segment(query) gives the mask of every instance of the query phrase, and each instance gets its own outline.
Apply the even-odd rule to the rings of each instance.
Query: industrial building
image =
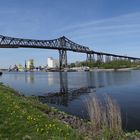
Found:
[[[58,68],[59,64],[58,65],[58,60],[55,59],[51,57],[48,57],[48,68]]]
[[[34,68],[34,60],[33,59],[29,59],[27,62],[27,70],[33,70]]]
[[[23,71],[24,69],[22,65],[21,64],[18,64],[17,68],[18,66],[18,71]]]

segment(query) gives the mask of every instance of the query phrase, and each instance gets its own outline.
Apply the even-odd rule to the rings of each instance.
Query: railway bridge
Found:
[[[58,39],[46,40],[29,39],[17,38],[0,35],[0,48],[29,48],[46,49],[51,49],[58,50],[59,54],[59,61],[60,69],[64,68],[62,67],[67,67],[67,52],[70,51],[76,52],[79,53],[85,53],[87,56],[87,61],[95,61],[104,62],[108,62],[113,60],[122,59],[133,61],[140,61],[140,58],[133,57],[121,55],[114,54],[102,52],[98,52],[90,49],[90,48],[76,43],[65,37],[65,36],[57,38]]]

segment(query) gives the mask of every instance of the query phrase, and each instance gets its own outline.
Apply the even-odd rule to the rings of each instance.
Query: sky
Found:
[[[71,40],[77,43],[88,47],[93,50],[98,51],[131,56],[136,57],[140,57],[140,0],[0,0],[0,34],[13,37],[48,40],[57,38],[61,36],[65,36]],[[36,49],[19,49],[0,49],[0,68],[7,68],[11,65],[18,64],[24,65],[25,60],[34,59],[36,66],[41,65],[47,65],[47,57],[53,57],[58,59],[58,50]],[[68,62],[80,61],[86,59],[86,55],[72,52],[68,52]]]

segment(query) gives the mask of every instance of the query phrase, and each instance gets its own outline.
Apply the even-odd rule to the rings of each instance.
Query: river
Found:
[[[120,107],[122,113],[123,123],[123,128],[129,130],[136,130],[134,129],[140,130],[140,70],[133,70],[131,71],[122,71],[118,72],[110,71],[80,72],[6,72],[0,77],[0,81],[9,86],[15,89],[21,93],[27,96],[38,96],[42,102],[46,103],[68,113],[87,119],[88,117],[86,109],[86,105],[87,97],[91,96],[95,93],[101,98],[105,94],[109,95],[116,100]]]

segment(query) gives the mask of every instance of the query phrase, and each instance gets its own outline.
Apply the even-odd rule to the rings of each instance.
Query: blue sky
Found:
[[[140,57],[140,0],[68,0],[4,0],[0,0],[0,34],[9,36],[25,38],[40,39],[50,39],[57,38],[64,35],[70,39],[80,44],[82,44],[96,51],[112,53],[137,57]],[[0,49],[0,67],[9,67],[9,65],[18,64],[24,64],[25,60],[32,58],[35,60],[36,65],[47,65],[47,57],[52,56],[58,59],[58,52],[54,50],[28,49]],[[78,60],[82,60],[86,59],[86,55],[77,53],[69,52],[68,55],[68,62],[72,62]]]

